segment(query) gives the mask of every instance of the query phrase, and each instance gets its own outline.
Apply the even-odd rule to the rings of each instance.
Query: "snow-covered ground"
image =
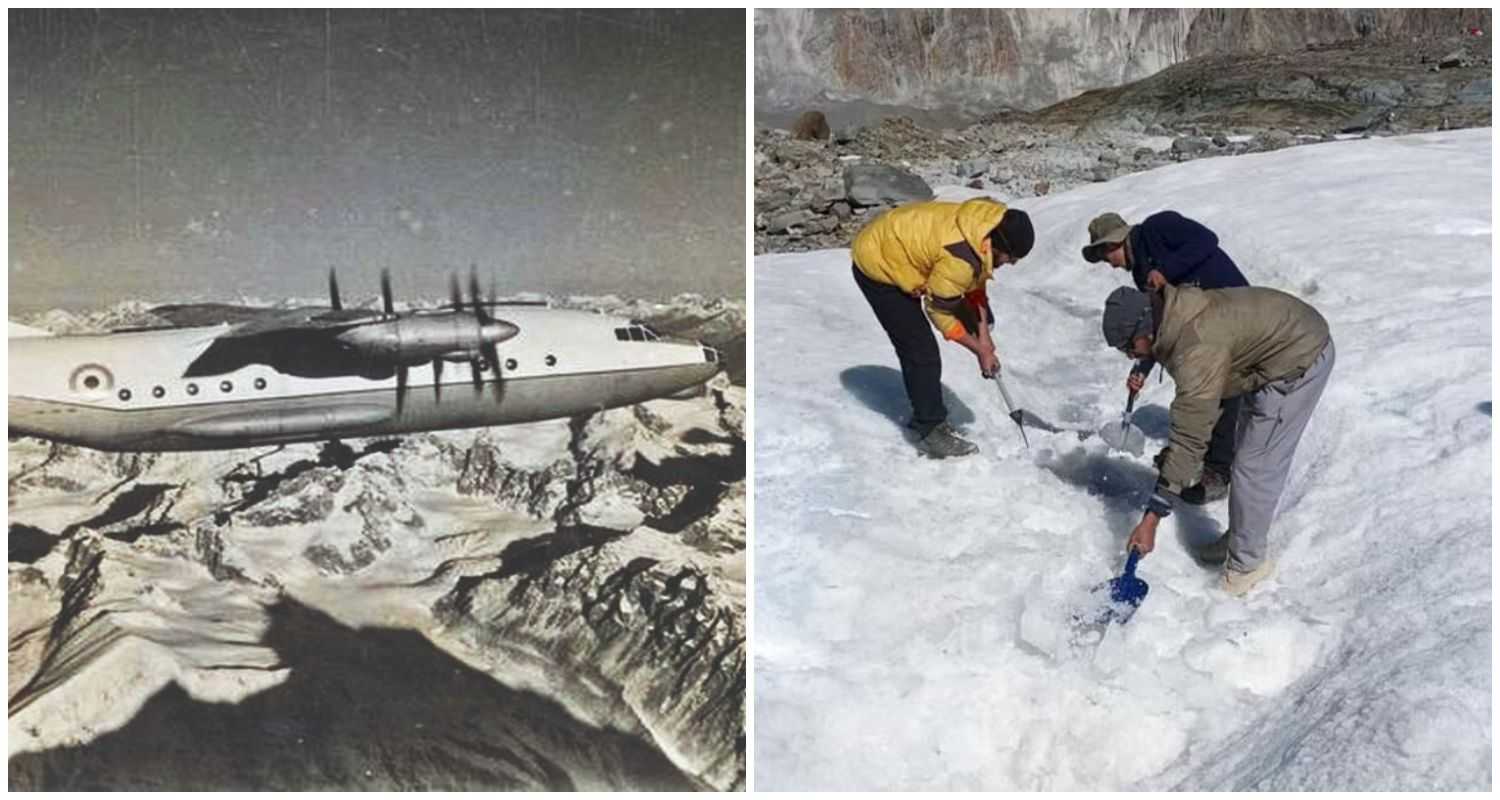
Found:
[[[943,345],[950,417],[981,445],[980,455],[947,463],[919,458],[901,434],[908,408],[892,348],[851,280],[847,250],[758,257],[755,266],[755,787],[759,789],[1489,789],[1492,781],[1491,672],[1491,130],[1483,129],[1316,145],[1258,155],[1195,161],[1019,203],[1038,226],[1036,251],[992,284],[996,337],[1009,388],[1021,407],[1062,432],[1030,428],[1028,451],[966,350]],[[1183,546],[1223,531],[1228,513],[1224,503],[1174,514],[1140,571],[1152,591],[1133,620],[1090,648],[1067,642],[1066,607],[1088,586],[1120,571],[1124,543],[1153,476],[1149,457],[1164,443],[1172,385],[1150,382],[1135,419],[1153,440],[1140,457],[1111,451],[1091,432],[1121,416],[1128,362],[1103,344],[1099,327],[1103,299],[1129,276],[1080,259],[1089,219],[1110,209],[1136,221],[1161,208],[1176,209],[1211,226],[1252,283],[1295,292],[1327,316],[1339,354],[1333,376],[1300,447],[1271,537],[1279,573],[1243,600],[1228,598]]]

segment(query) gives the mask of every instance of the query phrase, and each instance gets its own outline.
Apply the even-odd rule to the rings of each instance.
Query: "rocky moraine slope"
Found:
[[[836,102],[829,102],[827,139],[799,140],[788,130],[765,126],[755,134],[756,252],[775,252],[844,247],[865,222],[887,207],[930,197],[933,186],[962,184],[1011,202],[1184,160],[1259,152],[1344,137],[1379,136],[1490,125],[1492,64],[1487,9],[1472,10],[1476,28],[1461,31],[1417,14],[1404,24],[1372,28],[1369,36],[1338,39],[1336,24],[1321,38],[1278,49],[1272,46],[1286,38],[1269,35],[1279,17],[1250,15],[1263,32],[1259,47],[1223,48],[1180,60],[1146,77],[1121,85],[1106,85],[1035,110],[1022,110],[1000,103],[970,106],[978,121],[946,128],[926,127],[896,112],[870,125],[840,125]],[[1212,39],[1200,14],[1193,42]]]

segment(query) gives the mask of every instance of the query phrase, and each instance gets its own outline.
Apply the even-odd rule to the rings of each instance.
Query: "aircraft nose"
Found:
[[[519,328],[514,324],[504,320],[489,320],[481,325],[481,336],[484,341],[490,343],[499,343],[514,337],[519,333]]]

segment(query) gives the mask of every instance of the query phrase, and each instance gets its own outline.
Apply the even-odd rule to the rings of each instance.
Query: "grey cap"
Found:
[[[1118,213],[1108,212],[1098,216],[1089,223],[1088,230],[1091,242],[1082,249],[1082,255],[1088,262],[1093,263],[1102,260],[1103,245],[1123,242],[1127,237],[1131,227]]]
[[[1110,294],[1106,301],[1103,315],[1102,330],[1106,342],[1111,348],[1122,349],[1136,336],[1150,335],[1153,323],[1149,298],[1146,294],[1130,287],[1120,287]]]

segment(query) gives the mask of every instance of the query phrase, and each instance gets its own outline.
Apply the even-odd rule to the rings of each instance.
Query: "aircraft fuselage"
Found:
[[[486,334],[498,341],[499,365],[479,363],[481,388],[473,386],[474,363],[456,360],[438,373],[413,364],[399,412],[395,376],[360,373],[307,376],[280,371],[267,363],[248,363],[221,374],[186,376],[187,367],[231,327],[226,325],[75,336],[14,338],[9,341],[9,411],[11,432],[112,451],[206,450],[529,422],[586,413],[676,394],[704,383],[720,368],[716,352],[699,344],[655,339],[626,320],[591,313],[534,307],[505,308],[503,326]],[[393,358],[416,362],[415,352],[393,351]],[[441,358],[446,354],[422,350],[420,358]]]

